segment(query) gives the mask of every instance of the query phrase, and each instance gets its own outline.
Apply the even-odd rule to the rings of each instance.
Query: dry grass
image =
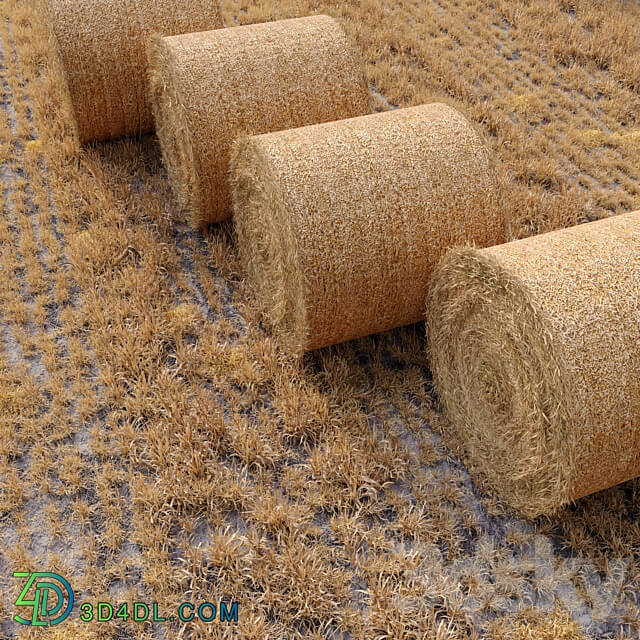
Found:
[[[519,640],[577,640],[583,638],[580,628],[570,617],[566,612],[558,611],[553,611],[551,615],[541,616],[532,616],[531,619],[517,622],[515,626],[515,637]]]
[[[16,590],[10,571],[45,567],[69,576],[80,600],[158,600],[164,609],[182,600],[233,598],[241,603],[241,622],[232,629],[217,627],[207,637],[272,638],[424,638],[533,637],[557,604],[594,637],[638,637],[640,494],[636,481],[584,499],[558,517],[527,524],[507,515],[502,505],[475,492],[464,469],[448,454],[428,427],[439,421],[424,360],[422,328],[410,328],[327,349],[294,366],[262,329],[237,272],[237,257],[226,225],[201,235],[191,233],[173,208],[157,145],[152,139],[126,140],[88,148],[77,158],[60,73],[37,13],[27,0],[6,0],[0,5],[2,50],[0,140],[4,213],[0,220],[0,338],[0,492],[1,580],[0,634],[16,636],[15,626],[7,622]],[[562,2],[394,2],[363,0],[359,3],[226,0],[223,11],[228,25],[325,11],[337,16],[361,46],[378,103],[405,106],[447,97],[479,124],[504,159],[511,238],[638,207],[638,31],[640,8],[633,3]],[[161,637],[161,629],[131,623],[90,628],[102,637]],[[194,626],[184,631],[169,626],[169,638],[206,637],[207,628]]]

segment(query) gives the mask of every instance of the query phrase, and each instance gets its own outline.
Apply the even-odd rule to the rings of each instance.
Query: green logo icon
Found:
[[[20,594],[15,603],[17,607],[32,607],[32,612],[30,618],[26,619],[17,615],[13,616],[15,621],[25,625],[38,626],[52,626],[60,623],[68,617],[72,609],[74,601],[74,596],[69,582],[58,574],[46,572],[16,572],[12,575],[17,578],[25,578],[26,582]],[[60,613],[63,608],[66,599],[66,608]]]

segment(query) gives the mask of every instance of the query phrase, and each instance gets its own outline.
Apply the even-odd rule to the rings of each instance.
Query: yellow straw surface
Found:
[[[198,228],[231,216],[231,200],[228,182],[229,149],[236,136],[264,133],[371,113],[370,99],[359,56],[339,25],[330,17],[321,15],[232,28],[217,31],[154,39],[150,48],[152,98],[158,133],[171,185],[182,208],[189,213],[192,225]]]
[[[64,68],[74,112],[78,137],[81,143],[152,132],[153,118],[148,96],[149,89],[146,50],[147,39],[154,33],[169,35],[222,27],[217,0],[48,0],[49,16]]]
[[[436,387],[448,418],[447,438],[466,458],[471,473],[518,512],[530,517],[551,513],[571,501],[640,475],[640,211],[483,250],[464,248],[450,251],[435,272],[427,301],[428,348]]]
[[[234,212],[239,248],[246,272],[267,319],[290,351],[299,353],[421,320],[427,282],[433,268],[448,246],[469,241],[485,247],[502,241],[504,224],[494,170],[489,153],[471,125],[454,108],[438,103],[247,138],[236,143],[232,160]]]

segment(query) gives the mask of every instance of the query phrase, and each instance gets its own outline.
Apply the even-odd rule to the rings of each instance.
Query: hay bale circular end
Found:
[[[172,188],[180,206],[189,216],[191,225],[198,228],[229,218],[231,214],[231,199],[228,181],[230,147],[237,137],[293,128],[371,113],[370,97],[358,54],[338,23],[326,15],[309,17],[237,27],[217,31],[154,39],[149,48],[151,95],[156,126]]]
[[[445,414],[445,439],[465,460],[472,475],[485,489],[494,493],[517,512],[529,518],[554,513],[569,502],[640,474],[640,387],[638,383],[640,331],[640,212],[485,249],[461,248],[451,249],[433,273],[426,305],[428,351],[434,380]]]
[[[287,212],[285,195],[277,174],[270,165],[270,159],[257,138],[245,137],[238,140],[234,147],[232,182],[235,215],[234,224],[236,238],[245,274],[265,316],[266,321],[276,332],[285,350],[297,356],[305,351],[308,343],[307,314],[306,304],[307,288],[299,256],[294,227]]]

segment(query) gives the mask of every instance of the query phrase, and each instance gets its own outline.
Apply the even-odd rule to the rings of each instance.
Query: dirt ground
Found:
[[[171,195],[155,137],[96,144],[77,153],[63,77],[38,5],[26,0],[1,0],[0,33],[0,429],[0,638],[37,636],[11,620],[20,588],[13,571],[54,571],[70,580],[78,603],[156,601],[161,612],[175,612],[180,602],[239,602],[238,623],[81,623],[78,611],[48,635],[54,638],[454,638],[640,638],[640,486],[636,480],[579,501],[557,516],[527,523],[475,488],[460,460],[442,445],[437,434],[442,421],[424,353],[424,327],[418,325],[322,350],[293,363],[265,330],[240,275],[230,224],[192,233]],[[354,2],[223,0],[224,20],[229,25],[325,12],[337,17],[360,47],[372,93],[379,110],[445,99],[477,123],[499,158],[511,239],[640,208],[640,2],[583,0],[359,0]]]

